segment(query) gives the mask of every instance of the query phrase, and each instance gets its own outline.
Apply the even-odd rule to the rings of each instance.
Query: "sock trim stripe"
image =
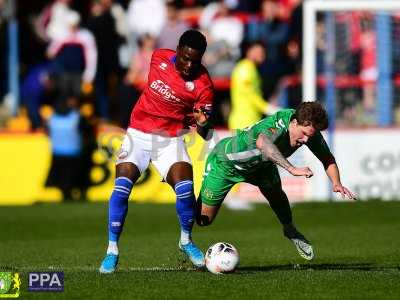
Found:
[[[116,185],[115,184],[114,188],[122,189],[128,191],[126,192],[130,192],[130,189],[124,186]]]
[[[182,185],[182,184],[193,183],[193,181],[191,180],[183,180],[185,181],[181,181],[175,184],[175,187]]]
[[[193,185],[191,184],[184,184],[186,185],[182,185],[175,189],[176,193],[177,191],[178,193],[183,191],[184,192],[188,190],[193,190]]]
[[[184,193],[180,194],[176,194],[176,195],[178,198],[181,197],[185,197],[189,195],[193,195],[194,194],[193,191],[191,191]]]
[[[191,193],[190,195],[182,196],[177,196],[177,199],[180,200],[188,198],[192,198],[192,197]]]
[[[176,193],[177,196],[184,196],[193,192],[192,190],[190,191],[189,191],[182,193]]]
[[[121,176],[123,177],[118,177],[115,179],[116,181],[120,179],[121,180],[125,180],[132,184],[133,186],[133,182],[127,177]]]
[[[120,189],[116,188],[114,188],[114,191],[117,191],[122,193],[129,194],[130,192]]]
[[[193,185],[193,181],[189,180],[184,180],[186,181],[182,181],[176,184],[175,186],[175,190],[180,187],[186,185],[190,184]]]

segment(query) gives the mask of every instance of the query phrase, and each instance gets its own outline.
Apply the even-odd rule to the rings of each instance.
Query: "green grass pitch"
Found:
[[[222,241],[230,242],[238,248],[241,260],[237,273],[226,275],[213,275],[207,271],[194,271],[177,250],[179,228],[177,222],[174,205],[139,204],[130,203],[128,216],[120,245],[120,263],[118,272],[110,275],[100,275],[97,270],[105,252],[107,240],[106,225],[107,203],[59,204],[40,204],[28,207],[0,207],[0,271],[9,270],[20,272],[22,276],[21,299],[235,299],[400,299],[400,202],[357,202],[353,203],[308,203],[294,205],[293,210],[296,225],[314,244],[316,256],[315,261],[307,262],[300,257],[291,243],[282,236],[281,228],[268,205],[258,204],[253,211],[230,211],[223,207],[214,224],[209,227],[194,229],[194,239],[203,250],[215,242]],[[64,292],[54,293],[36,293],[27,291],[29,271],[64,271]]]

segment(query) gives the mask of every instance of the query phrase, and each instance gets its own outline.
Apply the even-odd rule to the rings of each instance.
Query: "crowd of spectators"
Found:
[[[39,110],[46,104],[55,107],[56,103],[72,96],[78,98],[80,104],[87,103],[93,106],[93,115],[97,120],[124,127],[128,124],[129,114],[146,81],[152,51],[157,48],[168,48],[175,49],[180,35],[189,28],[198,28],[207,36],[208,47],[203,60],[213,79],[216,89],[216,109],[212,119],[217,126],[227,127],[231,107],[231,75],[238,62],[245,57],[247,46],[259,42],[265,49],[265,59],[256,65],[260,76],[261,96],[275,105],[294,108],[302,99],[301,83],[302,13],[302,0],[91,0],[84,1],[64,0],[42,0],[40,5],[29,5],[19,8],[18,20],[20,24],[20,53],[21,103],[27,111],[32,129],[43,127],[43,118]],[[374,113],[374,87],[370,83],[376,80],[376,64],[373,60],[376,42],[373,27],[365,25],[365,15],[345,14],[336,18],[337,26],[345,23],[347,31],[357,31],[355,24],[363,24],[359,30],[358,39],[348,42],[344,48],[354,48],[358,40],[358,63],[353,64],[357,70],[345,70],[342,72],[350,75],[357,72],[364,84],[358,88],[365,115]],[[325,29],[324,21],[320,18],[316,28],[317,38],[317,71],[322,74],[324,65]],[[339,108],[347,120],[355,120],[355,105],[346,103],[346,94]],[[5,94],[4,80],[0,80],[0,98]],[[5,31],[0,14],[0,32],[3,39]],[[355,57],[342,55],[348,62]],[[282,101],[282,86],[291,88],[284,89],[285,96]],[[3,72],[0,79],[6,79]]]
[[[27,13],[18,17],[21,24],[21,75],[21,103],[27,111],[32,129],[43,128],[44,121],[40,111],[44,104],[55,107],[58,102],[66,101],[67,97],[76,97],[80,103],[90,103],[94,109],[94,116],[100,121],[113,123],[123,127],[127,125],[130,111],[137,99],[146,81],[149,62],[153,50],[157,48],[168,48],[175,49],[180,35],[189,28],[198,28],[207,36],[208,48],[203,61],[215,82],[217,93],[214,120],[217,126],[227,126],[230,109],[230,76],[237,62],[244,56],[243,49],[247,43],[262,42],[266,48],[266,58],[260,65],[259,71],[262,79],[262,91],[266,100],[274,96],[280,78],[298,70],[289,65],[292,60],[299,60],[299,50],[293,59],[289,59],[288,43],[294,43],[300,49],[301,33],[293,19],[302,4],[300,0],[230,0],[208,1],[172,0],[132,0],[128,1],[106,0],[76,1],[72,0],[42,1],[40,8],[26,8]]]

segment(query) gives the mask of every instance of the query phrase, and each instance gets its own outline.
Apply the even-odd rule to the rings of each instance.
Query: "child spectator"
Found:
[[[86,121],[81,115],[77,107],[77,99],[73,97],[69,97],[60,101],[56,104],[54,114],[48,119],[46,128],[50,137],[52,148],[52,165],[47,179],[46,186],[59,187],[62,193],[64,201],[70,201],[74,199],[85,199],[87,188],[89,184],[89,174],[90,166],[88,166],[87,147],[85,147],[91,139],[92,133],[91,128]]]

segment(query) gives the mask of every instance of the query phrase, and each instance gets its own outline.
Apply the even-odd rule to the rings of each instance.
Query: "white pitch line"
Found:
[[[98,271],[98,267],[85,266],[79,267],[74,267],[52,266],[43,267],[35,266],[17,266],[10,268],[10,266],[4,267],[3,265],[3,269],[0,265],[0,271],[24,272],[35,272],[58,271],[63,271],[67,272],[74,271],[86,271],[91,272]],[[136,267],[118,268],[119,271],[134,271],[132,272],[149,271],[194,271],[198,269],[186,267],[178,267],[156,266],[153,267]]]

